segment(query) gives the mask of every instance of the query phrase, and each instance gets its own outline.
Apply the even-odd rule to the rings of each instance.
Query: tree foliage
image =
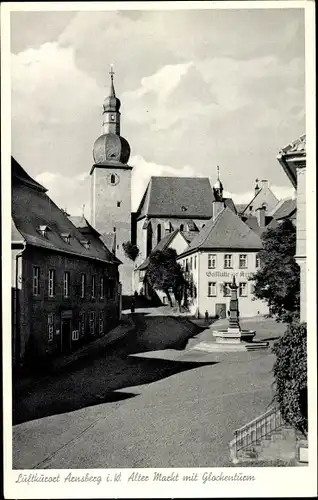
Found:
[[[299,317],[300,299],[300,269],[294,258],[296,250],[296,229],[290,220],[286,220],[275,229],[269,229],[263,233],[262,237],[263,243],[263,249],[259,252],[261,266],[259,270],[254,274],[252,278],[255,282],[254,295],[258,298],[266,301],[270,309],[271,313],[275,316],[277,321],[290,322]]]
[[[282,416],[284,420],[302,432],[306,434],[308,429],[307,398],[307,330],[306,323],[291,323],[288,327],[284,335],[273,347],[273,351],[276,356],[276,360],[273,368],[275,380],[275,398],[279,405]]]
[[[172,301],[169,291],[171,288],[180,307],[183,294],[184,279],[181,267],[177,261],[177,254],[175,250],[170,248],[161,251],[158,250],[150,254],[146,277],[151,286],[155,289],[162,290],[167,296],[170,306],[172,306]]]
[[[139,248],[135,245],[129,241],[122,243],[122,245],[123,249],[126,256],[128,258],[134,262],[138,256],[139,254]]]

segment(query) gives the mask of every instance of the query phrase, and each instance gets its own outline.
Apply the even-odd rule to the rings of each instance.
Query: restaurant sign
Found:
[[[228,278],[233,278],[234,275],[237,278],[245,278],[247,279],[253,276],[254,273],[250,272],[239,271],[239,272],[216,271],[207,271],[206,274],[207,277],[211,277]]]

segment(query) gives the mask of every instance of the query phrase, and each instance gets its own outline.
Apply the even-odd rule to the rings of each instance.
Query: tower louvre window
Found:
[[[110,177],[111,183],[111,184],[115,184],[116,180],[115,175],[113,174],[111,174],[111,179]],[[116,155],[111,155],[114,156]]]
[[[117,201],[117,207],[120,207],[121,205],[121,201]]]

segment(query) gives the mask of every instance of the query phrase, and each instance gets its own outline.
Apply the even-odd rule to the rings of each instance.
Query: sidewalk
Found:
[[[103,336],[79,348],[75,351],[68,355],[58,358],[52,360],[52,364],[48,372],[42,375],[37,375],[24,377],[16,381],[13,388],[13,391],[16,395],[27,390],[32,385],[33,389],[35,384],[39,384],[48,379],[54,373],[60,372],[74,364],[79,359],[89,357],[94,358],[106,347],[116,342],[124,337],[134,330],[135,325],[131,315],[125,314],[118,325]]]

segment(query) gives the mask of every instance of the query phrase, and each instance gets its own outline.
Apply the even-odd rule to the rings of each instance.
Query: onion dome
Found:
[[[95,141],[93,149],[93,156],[95,164],[103,164],[114,161],[122,163],[127,165],[130,155],[130,148],[129,144],[126,139],[120,136],[113,133],[108,133],[102,135]]]

